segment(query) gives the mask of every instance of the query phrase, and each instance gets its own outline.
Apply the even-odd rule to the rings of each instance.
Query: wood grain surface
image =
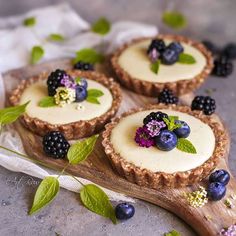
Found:
[[[183,195],[185,192],[189,192],[197,189],[199,185],[184,188],[174,189],[165,188],[160,190],[156,190],[145,188],[129,182],[115,173],[107,159],[101,144],[101,139],[99,139],[93,152],[85,162],[76,166],[69,166],[67,171],[77,176],[85,178],[107,188],[127,195],[133,197],[147,201],[167,209],[183,219],[187,223],[193,227],[198,234],[203,236],[212,235],[218,235],[221,229],[230,225],[236,223],[236,208],[229,209],[225,206],[224,199],[235,193],[236,187],[236,183],[233,177],[231,179],[227,187],[227,192],[226,197],[222,200],[217,202],[209,202],[201,208],[194,208],[188,205]],[[35,135],[23,127],[20,122],[16,122],[16,127],[20,134],[26,151],[28,155],[36,159],[44,162],[51,166],[60,170],[65,166],[66,160],[56,160],[46,157],[42,150],[41,137]],[[13,71],[4,75],[7,90],[7,94],[18,84],[20,79],[25,79],[44,71],[52,70],[56,68],[70,68],[70,60],[65,60],[55,61],[33,67],[27,67]],[[123,89],[123,101],[118,115],[132,108],[146,105],[155,102],[155,98],[149,98],[139,95],[133,93]],[[230,137],[229,140],[227,154],[219,163],[218,168],[228,169],[228,155],[230,143]],[[193,95],[189,94],[181,97],[182,103],[190,104]],[[222,129],[227,129],[216,114],[215,117]],[[205,186],[204,180],[200,185]],[[104,68],[99,68],[99,70],[104,70]]]

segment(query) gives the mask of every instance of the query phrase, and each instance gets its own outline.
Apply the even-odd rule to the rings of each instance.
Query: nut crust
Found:
[[[227,134],[225,130],[211,117],[205,115],[201,112],[197,111],[192,111],[189,107],[185,106],[167,105],[160,104],[158,105],[153,105],[142,108],[134,109],[128,112],[123,114],[119,117],[113,119],[111,123],[107,124],[103,133],[103,139],[102,143],[105,149],[105,152],[109,159],[113,167],[118,173],[129,181],[138,184],[138,185],[156,189],[164,187],[169,187],[173,188],[187,186],[199,182],[210,174],[210,173],[217,165],[220,159],[224,157],[227,152]],[[157,172],[153,172],[147,169],[139,167],[133,164],[128,162],[124,159],[119,154],[115,152],[114,148],[111,142],[111,134],[113,129],[119,122],[122,118],[138,112],[152,109],[168,109],[176,111],[187,113],[199,119],[210,126],[214,133],[216,140],[215,149],[212,156],[205,162],[200,166],[193,169],[187,171],[171,173]]]
[[[213,58],[211,52],[201,43],[192,40],[182,36],[176,35],[157,35],[156,37],[144,38],[135,39],[129,43],[124,45],[114,53],[111,59],[111,64],[115,72],[120,83],[128,89],[133,91],[136,93],[141,94],[152,97],[157,96],[158,93],[165,88],[171,89],[175,94],[180,95],[192,92],[201,86],[204,82],[211,72],[213,68]],[[202,72],[196,76],[191,79],[185,80],[181,80],[174,82],[159,83],[141,80],[133,77],[128,73],[119,65],[118,61],[119,57],[124,50],[133,44],[142,41],[146,39],[155,39],[153,38],[164,39],[169,39],[175,41],[183,42],[192,46],[198,49],[206,58],[206,64]]]
[[[120,86],[111,78],[108,78],[104,75],[97,72],[84,71],[74,70],[67,70],[67,73],[74,77],[84,77],[96,81],[100,83],[110,90],[111,94],[112,92],[113,99],[111,107],[108,111],[99,117],[94,118],[90,120],[83,120],[66,124],[51,124],[45,121],[35,118],[31,117],[26,113],[20,117],[20,121],[24,124],[24,126],[36,134],[43,136],[50,131],[57,130],[63,133],[67,139],[76,139],[85,137],[90,136],[98,132],[103,129],[106,123],[110,121],[112,117],[114,117],[120,106],[122,98]],[[23,80],[18,86],[11,94],[9,100],[11,105],[18,105],[21,97],[24,90],[32,84],[40,80],[44,80],[48,77],[48,73],[43,73],[39,75],[31,78],[27,80]]]

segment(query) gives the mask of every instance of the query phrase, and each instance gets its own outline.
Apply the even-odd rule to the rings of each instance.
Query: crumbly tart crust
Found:
[[[178,95],[186,94],[195,90],[201,86],[204,82],[211,72],[213,68],[213,58],[211,52],[201,43],[192,40],[182,36],[176,35],[157,35],[156,37],[148,38],[142,38],[136,39],[127,44],[126,44],[116,51],[112,56],[111,60],[111,64],[120,83],[128,89],[134,91],[135,93],[142,94],[148,96],[156,96],[163,88],[167,88],[172,90]],[[118,61],[119,57],[124,50],[130,46],[145,39],[155,39],[153,38],[164,39],[168,39],[185,43],[190,45],[198,49],[206,58],[206,64],[202,72],[196,76],[191,79],[185,80],[181,80],[174,82],[169,82],[163,83],[144,81],[133,77],[128,73],[119,65]]]
[[[220,159],[223,158],[227,151],[227,134],[225,130],[219,126],[219,124],[213,120],[213,118],[205,115],[201,112],[197,111],[192,111],[189,107],[185,106],[167,105],[160,104],[158,105],[152,105],[147,107],[135,109],[123,114],[119,117],[113,119],[111,123],[107,124],[103,133],[103,141],[102,143],[105,149],[105,152],[111,163],[113,167],[118,173],[129,181],[138,184],[138,185],[156,189],[164,187],[171,187],[173,188],[186,186],[191,185],[200,181],[209,175],[212,170],[216,167]],[[133,164],[128,162],[119,155],[119,153],[116,153],[111,142],[111,134],[114,127],[118,124],[120,119],[129,115],[136,113],[140,111],[150,110],[152,109],[167,109],[171,110],[178,111],[189,114],[199,119],[210,126],[214,133],[216,140],[215,149],[212,156],[205,162],[200,166],[193,169],[187,171],[171,173],[157,172],[153,172],[144,168],[141,168]]]
[[[97,72],[86,71],[72,70],[67,70],[67,73],[74,77],[84,77],[98,82],[103,85],[110,90],[113,98],[112,104],[110,108],[107,112],[100,116],[89,120],[83,120],[66,124],[51,124],[42,120],[35,118],[31,117],[25,113],[20,119],[24,126],[33,132],[41,136],[45,135],[49,131],[57,130],[63,133],[67,139],[76,139],[85,137],[90,136],[98,132],[104,128],[105,124],[109,122],[115,115],[118,110],[121,103],[122,97],[120,86],[115,82],[114,82],[113,78],[108,78],[104,75]],[[24,90],[32,84],[40,80],[44,80],[48,77],[49,73],[43,73],[39,75],[31,78],[27,80],[23,80],[18,86],[11,94],[9,100],[11,105],[18,105],[22,94]]]

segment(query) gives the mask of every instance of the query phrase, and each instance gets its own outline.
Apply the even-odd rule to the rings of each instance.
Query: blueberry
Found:
[[[167,65],[171,65],[178,61],[178,58],[179,54],[175,51],[171,49],[167,48],[163,53],[161,57],[161,59],[162,63]]]
[[[135,210],[134,206],[128,203],[121,203],[117,205],[115,209],[116,218],[120,220],[125,220],[129,219],[134,216],[135,212]]]
[[[83,87],[79,85],[77,85],[76,88],[76,102],[81,102],[85,100],[87,96],[87,90]]]
[[[169,151],[176,147],[177,143],[177,137],[175,133],[171,131],[167,130],[162,130],[159,135],[155,138],[155,142],[158,149],[165,151]]]
[[[180,124],[181,126],[181,127],[174,130],[174,132],[177,136],[179,138],[187,138],[189,136],[190,132],[190,128],[188,124],[184,121],[178,120],[175,121],[176,124]]]
[[[180,43],[178,42],[173,42],[169,44],[168,47],[169,49],[173,50],[179,54],[183,52],[184,50],[184,49]]]
[[[214,182],[218,182],[224,185],[227,185],[228,184],[230,179],[230,175],[226,170],[220,169],[218,170],[217,170],[210,175],[209,177],[209,181],[210,183]]]
[[[214,182],[209,184],[207,190],[208,198],[214,201],[220,200],[224,197],[226,193],[226,189],[225,185],[221,184],[223,183],[216,182]]]
[[[78,83],[78,85],[79,85],[85,88],[86,90],[88,86],[87,80],[83,78],[82,77]]]

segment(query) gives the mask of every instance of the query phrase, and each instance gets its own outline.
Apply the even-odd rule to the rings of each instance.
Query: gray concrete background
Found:
[[[196,235],[185,223],[172,214],[163,209],[148,203],[139,201],[135,204],[136,210],[135,216],[130,220],[115,226],[107,220],[88,211],[80,204],[78,195],[62,189],[53,204],[46,208],[36,215],[31,217],[27,215],[27,211],[32,201],[39,180],[19,173],[14,173],[0,167],[0,236],[25,235],[38,235],[42,236],[47,235],[53,236],[58,234],[62,236],[87,235],[118,235],[160,235],[172,229],[176,229],[185,236]],[[236,29],[234,25],[236,20],[236,0],[198,0],[194,1],[186,0],[167,1],[161,0],[134,0],[130,1],[124,0],[68,0],[81,16],[90,21],[94,21],[101,16],[106,16],[112,21],[128,19],[151,23],[158,25],[162,33],[173,32],[165,27],[160,20],[161,16],[161,12],[167,8],[174,8],[184,13],[188,17],[189,27],[180,33],[196,39],[210,39],[216,43],[222,45],[230,41],[236,41]],[[217,100],[217,111],[225,121],[230,130],[232,141],[230,156],[230,168],[236,177],[236,128],[235,124],[236,82],[236,70],[228,79],[223,79],[211,77],[203,87],[198,92],[198,94],[204,94],[206,89],[217,89],[212,95]],[[49,0],[0,0],[0,16],[6,16],[25,12],[33,8],[58,3],[63,1]]]

